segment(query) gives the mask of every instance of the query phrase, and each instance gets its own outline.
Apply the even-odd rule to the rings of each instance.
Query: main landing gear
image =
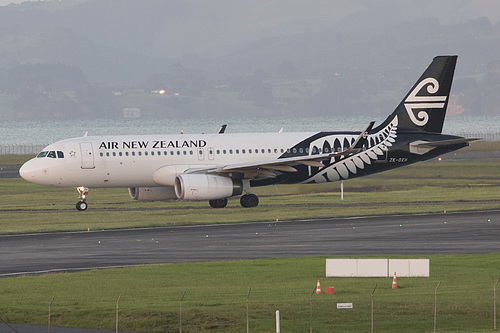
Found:
[[[222,208],[226,207],[227,203],[227,198],[225,198],[221,199],[209,200],[209,203],[212,208]]]
[[[86,202],[86,195],[88,194],[89,190],[89,189],[82,186],[83,187],[78,187],[77,190],[80,195],[79,199],[81,200],[76,204],[76,209],[79,211],[84,211],[86,210],[88,206]]]
[[[246,208],[255,207],[259,204],[259,200],[257,196],[253,194],[248,194],[241,196],[240,201],[241,206]],[[209,200],[209,203],[212,208],[223,208],[227,206],[227,202],[228,202],[227,198],[225,198],[221,199]]]
[[[259,204],[259,200],[257,196],[254,194],[246,194],[242,196],[241,195],[240,202],[241,206],[246,208],[255,207]]]

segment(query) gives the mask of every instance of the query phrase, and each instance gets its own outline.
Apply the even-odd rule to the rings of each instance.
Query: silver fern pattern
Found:
[[[340,157],[333,157],[325,167],[312,174],[311,167],[309,171],[311,176],[302,183],[321,183],[329,181],[337,181],[343,179],[348,179],[351,175],[355,175],[358,171],[373,163],[385,154],[395,141],[397,134],[398,118],[396,115],[393,120],[382,130],[369,136],[367,140],[367,149],[348,157],[343,157],[341,154]],[[334,142],[331,149],[338,152],[345,150],[354,141],[356,136],[342,137],[342,139],[336,136],[332,138]],[[341,142],[340,150],[336,150],[335,141]],[[318,142],[313,142],[311,146],[319,146]],[[322,141],[329,140],[326,138],[321,138]],[[344,145],[347,141],[348,145]]]

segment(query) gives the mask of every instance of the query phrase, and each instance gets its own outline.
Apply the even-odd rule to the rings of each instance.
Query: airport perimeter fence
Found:
[[[49,144],[4,144],[0,146],[0,155],[6,155],[10,154],[19,155],[38,154],[42,149]],[[462,136],[468,138],[479,138],[485,141],[500,141],[500,132],[461,132],[459,133],[454,133],[454,135]]]
[[[483,140],[484,141],[500,141],[500,133],[498,132],[492,132],[484,131],[482,132],[465,132],[451,133],[454,135],[460,136],[468,138],[478,138]]]
[[[388,278],[383,286],[375,284],[361,292],[335,291],[332,295],[324,292],[317,294],[315,288],[310,292],[291,292],[299,305],[290,305],[285,296],[269,299],[269,293],[253,289],[205,294],[199,291],[183,291],[178,288],[175,292],[159,293],[157,297],[143,299],[141,295],[126,292],[113,299],[104,299],[95,296],[64,298],[47,296],[46,303],[39,305],[39,314],[46,318],[47,330],[51,332],[51,326],[65,326],[65,320],[70,312],[78,312],[78,316],[88,316],[87,324],[95,329],[131,332],[152,330],[160,332],[195,332],[202,331],[249,332],[410,332],[451,332],[466,331],[497,332],[498,311],[496,291],[500,277],[493,285],[475,286],[469,290],[458,290],[441,281],[423,291],[410,284],[391,290]],[[8,311],[16,313],[23,310],[0,304],[0,332],[17,332]],[[147,313],[144,309],[152,307],[156,310]],[[33,306],[34,299],[27,297],[27,301]],[[93,321],[98,319],[100,323],[97,328]]]
[[[42,149],[48,145],[49,144],[33,144],[29,145],[0,145],[0,155],[21,155],[38,154]]]

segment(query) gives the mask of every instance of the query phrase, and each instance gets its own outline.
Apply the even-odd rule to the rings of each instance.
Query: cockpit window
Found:
[[[42,158],[46,157],[53,158],[64,158],[64,153],[61,151],[41,151],[37,156],[37,158]]]

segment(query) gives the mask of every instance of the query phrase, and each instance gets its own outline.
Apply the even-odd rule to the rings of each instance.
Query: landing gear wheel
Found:
[[[79,199],[81,200],[76,204],[76,209],[79,211],[84,211],[86,210],[88,206],[86,202],[86,195],[88,194],[89,190],[89,189],[83,186],[79,187],[78,186],[77,190],[80,195]]]
[[[88,206],[86,202],[85,201],[81,201],[76,204],[76,206],[77,210],[81,211],[85,211],[86,210]]]
[[[247,195],[243,195],[240,199],[240,202],[241,206],[247,208],[254,207],[258,206],[259,202],[259,200],[257,196],[253,194],[245,194]]]
[[[221,199],[209,200],[209,203],[212,208],[223,208],[227,206],[227,198],[225,198]]]

